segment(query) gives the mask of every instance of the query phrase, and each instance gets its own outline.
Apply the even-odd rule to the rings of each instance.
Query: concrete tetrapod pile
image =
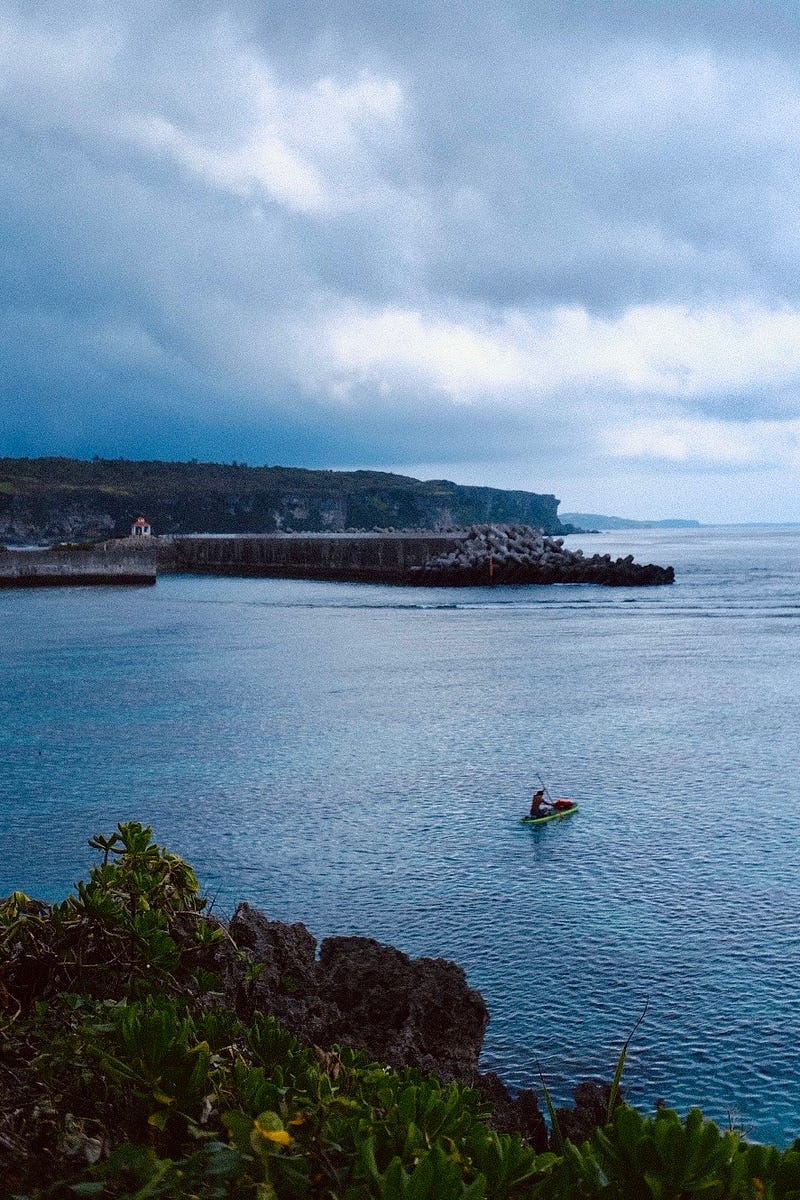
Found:
[[[534,528],[521,525],[505,526],[491,524],[472,526],[450,551],[431,557],[425,564],[410,571],[414,581],[426,585],[451,586],[479,586],[489,584],[591,583],[612,586],[662,585],[674,582],[674,569],[653,564],[642,565],[634,562],[632,555],[613,560],[609,554],[587,557],[581,549],[572,550],[565,547],[563,538],[553,538]]]

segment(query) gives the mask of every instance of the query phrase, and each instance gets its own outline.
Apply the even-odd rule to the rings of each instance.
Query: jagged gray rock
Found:
[[[272,921],[245,903],[238,907],[227,929],[234,944],[247,955],[232,974],[229,957],[225,956],[226,991],[240,1015],[249,1019],[257,1009],[278,1016],[299,1038],[324,1045],[339,1043],[361,1047],[376,1059],[393,1066],[411,1065],[447,1078],[464,1078],[476,1069],[489,1014],[479,993],[468,986],[462,968],[443,959],[413,959],[395,948],[364,937],[325,938],[315,959],[316,941],[303,924]],[[258,969],[250,969],[247,959]]]
[[[603,1082],[584,1081],[578,1084],[573,1091],[575,1106],[556,1109],[556,1116],[562,1137],[579,1146],[588,1139],[595,1128],[605,1125],[611,1094],[611,1084]],[[616,1103],[622,1103],[622,1090],[617,1093]]]
[[[632,555],[612,561],[609,554],[586,557],[581,550],[571,550],[565,547],[563,537],[548,537],[543,531],[521,526],[480,525],[471,527],[453,548],[430,557],[422,566],[410,568],[409,576],[414,581],[428,585],[445,586],[482,586],[488,583],[505,584],[591,583],[612,586],[634,586],[665,584],[674,582],[674,569],[653,564],[636,564]]]
[[[447,1078],[463,1078],[476,1069],[489,1014],[480,993],[468,987],[463,970],[449,960],[424,958],[412,959],[401,951],[366,937],[336,937],[323,940],[319,960],[319,995],[331,1014],[331,1039],[362,1046],[374,1057],[393,1066],[412,1065]]]

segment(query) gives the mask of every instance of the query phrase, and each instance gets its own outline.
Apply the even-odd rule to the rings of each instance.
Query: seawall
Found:
[[[158,564],[161,571],[260,577],[288,577],[369,582],[404,585],[457,587],[517,584],[589,583],[610,586],[641,586],[673,583],[674,568],[634,563],[632,556],[611,560],[609,555],[585,557],[582,551],[567,550],[561,538],[553,538],[530,526],[483,525],[444,533],[418,532],[222,537],[200,536],[159,539]]]
[[[244,577],[278,577],[422,586],[466,587],[514,584],[590,583],[611,586],[659,585],[674,582],[673,568],[636,564],[631,556],[611,560],[609,555],[585,557],[582,552],[566,549],[562,538],[553,538],[528,526],[486,525],[443,533],[416,531],[346,534],[202,536],[110,540],[104,543],[25,550],[0,550],[0,587],[46,587],[76,585],[155,584],[157,571]]]
[[[433,558],[452,551],[459,541],[459,534],[389,534],[373,535],[365,533],[356,535],[316,535],[158,538],[158,566],[160,571],[260,577],[287,577],[389,583],[408,583],[413,569],[419,570]]]
[[[19,587],[43,587],[89,585],[153,585],[156,581],[156,561],[155,546],[132,545],[126,540],[115,540],[89,547],[59,547],[30,550],[5,550],[0,553],[0,588]]]

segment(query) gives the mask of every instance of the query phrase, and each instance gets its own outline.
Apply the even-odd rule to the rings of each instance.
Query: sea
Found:
[[[648,1113],[660,1100],[683,1113],[691,1107],[755,1140],[789,1145],[800,1128],[800,527],[711,527],[570,536],[567,546],[675,566],[675,585],[640,589],[579,585],[435,590],[303,581],[163,576],[153,588],[71,588],[0,592],[0,896],[16,888],[51,902],[63,898],[96,860],[86,840],[130,819],[152,826],[156,840],[193,864],[214,912],[226,918],[243,899],[277,920],[304,922],[316,937],[359,934],[391,943],[409,954],[455,959],[492,1014],[481,1061],[514,1088],[546,1086],[561,1105],[581,1079],[609,1079],[632,1030],[623,1083],[628,1101]],[[541,780],[551,796],[576,799],[579,812],[536,829],[519,822]]]

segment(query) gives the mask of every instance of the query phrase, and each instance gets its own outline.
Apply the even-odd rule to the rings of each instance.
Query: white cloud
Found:
[[[660,460],[688,465],[697,464],[725,467],[781,466],[791,468],[800,467],[800,420],[741,422],[673,417],[664,419],[640,420],[606,429],[601,438],[601,448],[610,458],[649,460]]]
[[[135,118],[129,122],[127,128],[132,140],[149,149],[167,154],[213,187],[243,197],[266,196],[299,212],[313,212],[326,208],[326,191],[318,171],[268,126],[251,135],[249,140],[232,147],[215,149],[201,138],[186,133],[159,116],[145,119]]]
[[[326,317],[321,340],[308,330],[304,340],[316,345],[318,386],[324,386],[325,372],[341,393],[349,386],[372,384],[386,391],[415,382],[446,394],[452,400],[467,403],[489,396],[559,394],[574,388],[682,400],[724,396],[754,388],[800,383],[800,310],[760,308],[745,303],[720,309],[690,309],[679,306],[633,306],[614,320],[593,316],[580,307],[560,307],[544,312],[479,313],[458,320],[398,307],[369,312],[355,308]]]
[[[282,85],[275,78],[266,61],[243,47],[228,47],[226,89],[237,92],[238,124],[182,126],[158,113],[131,116],[122,127],[132,142],[149,151],[166,154],[213,188],[239,196],[270,199],[293,210],[309,214],[325,215],[364,209],[391,188],[383,178],[384,157],[391,157],[404,140],[404,96],[397,81],[363,71],[347,81],[324,75],[305,87]]]
[[[634,139],[665,139],[691,145],[713,133],[716,141],[711,153],[719,152],[720,142],[737,154],[764,149],[765,142],[797,146],[799,137],[800,79],[796,68],[774,52],[744,55],[701,44],[685,48],[654,42],[620,42],[594,56],[573,87],[565,92],[564,110],[578,127],[616,142]]]
[[[408,149],[408,102],[399,81],[377,71],[344,66],[337,75],[322,69],[299,84],[281,78],[267,51],[230,21],[204,22],[176,34],[165,29],[163,45],[151,47],[152,67],[143,68],[141,34],[135,22],[79,23],[50,28],[0,10],[0,117],[9,115],[33,137],[53,131],[69,132],[83,147],[88,159],[130,154],[132,146],[148,159],[171,159],[211,189],[256,201],[271,201],[297,213],[328,215],[380,208],[395,189],[389,178],[394,161]]]
[[[467,403],[489,390],[493,394],[524,386],[527,355],[502,329],[492,330],[436,317],[427,318],[418,312],[400,309],[386,309],[373,314],[353,312],[332,318],[325,327],[321,349],[340,392],[355,384],[377,385],[385,394],[397,386],[420,384],[446,393],[452,400]]]

